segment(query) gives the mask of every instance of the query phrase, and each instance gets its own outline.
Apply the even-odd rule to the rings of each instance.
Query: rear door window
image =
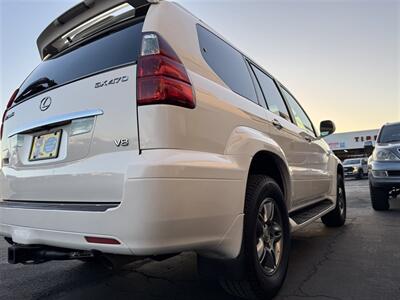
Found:
[[[136,61],[140,51],[143,21],[117,31],[110,32],[94,40],[87,42],[79,47],[68,50],[40,63],[36,69],[30,74],[20,87],[16,103],[17,103],[44,90],[53,86],[65,84],[65,83],[118,66]],[[25,89],[36,82],[43,82],[40,88],[36,88],[29,91]]]
[[[229,88],[238,94],[256,103],[258,103],[253,84],[245,59],[241,53],[214,34],[198,24],[197,27],[200,49],[203,57],[207,63],[213,70]]]
[[[255,75],[260,85],[267,104],[269,110],[273,113],[290,121],[289,113],[287,109],[286,105],[273,79],[258,68],[257,66],[251,65]]]

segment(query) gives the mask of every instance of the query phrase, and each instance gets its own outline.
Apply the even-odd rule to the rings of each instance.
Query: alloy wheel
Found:
[[[278,268],[281,261],[283,250],[283,241],[282,218],[280,211],[275,202],[272,198],[268,198],[263,200],[259,208],[256,230],[256,246],[257,256],[260,264],[263,269],[268,275],[272,275]]]

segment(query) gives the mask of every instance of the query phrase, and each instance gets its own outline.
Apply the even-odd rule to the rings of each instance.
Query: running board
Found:
[[[293,231],[313,221],[321,216],[335,207],[335,204],[331,201],[326,199],[310,205],[290,213],[289,215],[291,222],[292,231]]]

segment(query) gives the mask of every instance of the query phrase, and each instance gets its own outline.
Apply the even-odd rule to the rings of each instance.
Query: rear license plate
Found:
[[[54,159],[58,157],[62,133],[62,129],[54,132],[46,134],[34,136],[30,153],[29,157],[29,161],[43,160],[48,159]]]

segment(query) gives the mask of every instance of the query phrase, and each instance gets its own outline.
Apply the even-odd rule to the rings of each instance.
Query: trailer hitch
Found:
[[[65,260],[82,259],[93,258],[95,254],[91,251],[75,250],[60,248],[46,246],[40,245],[28,245],[14,244],[8,248],[8,262],[11,264],[38,264],[46,262],[53,260]]]

